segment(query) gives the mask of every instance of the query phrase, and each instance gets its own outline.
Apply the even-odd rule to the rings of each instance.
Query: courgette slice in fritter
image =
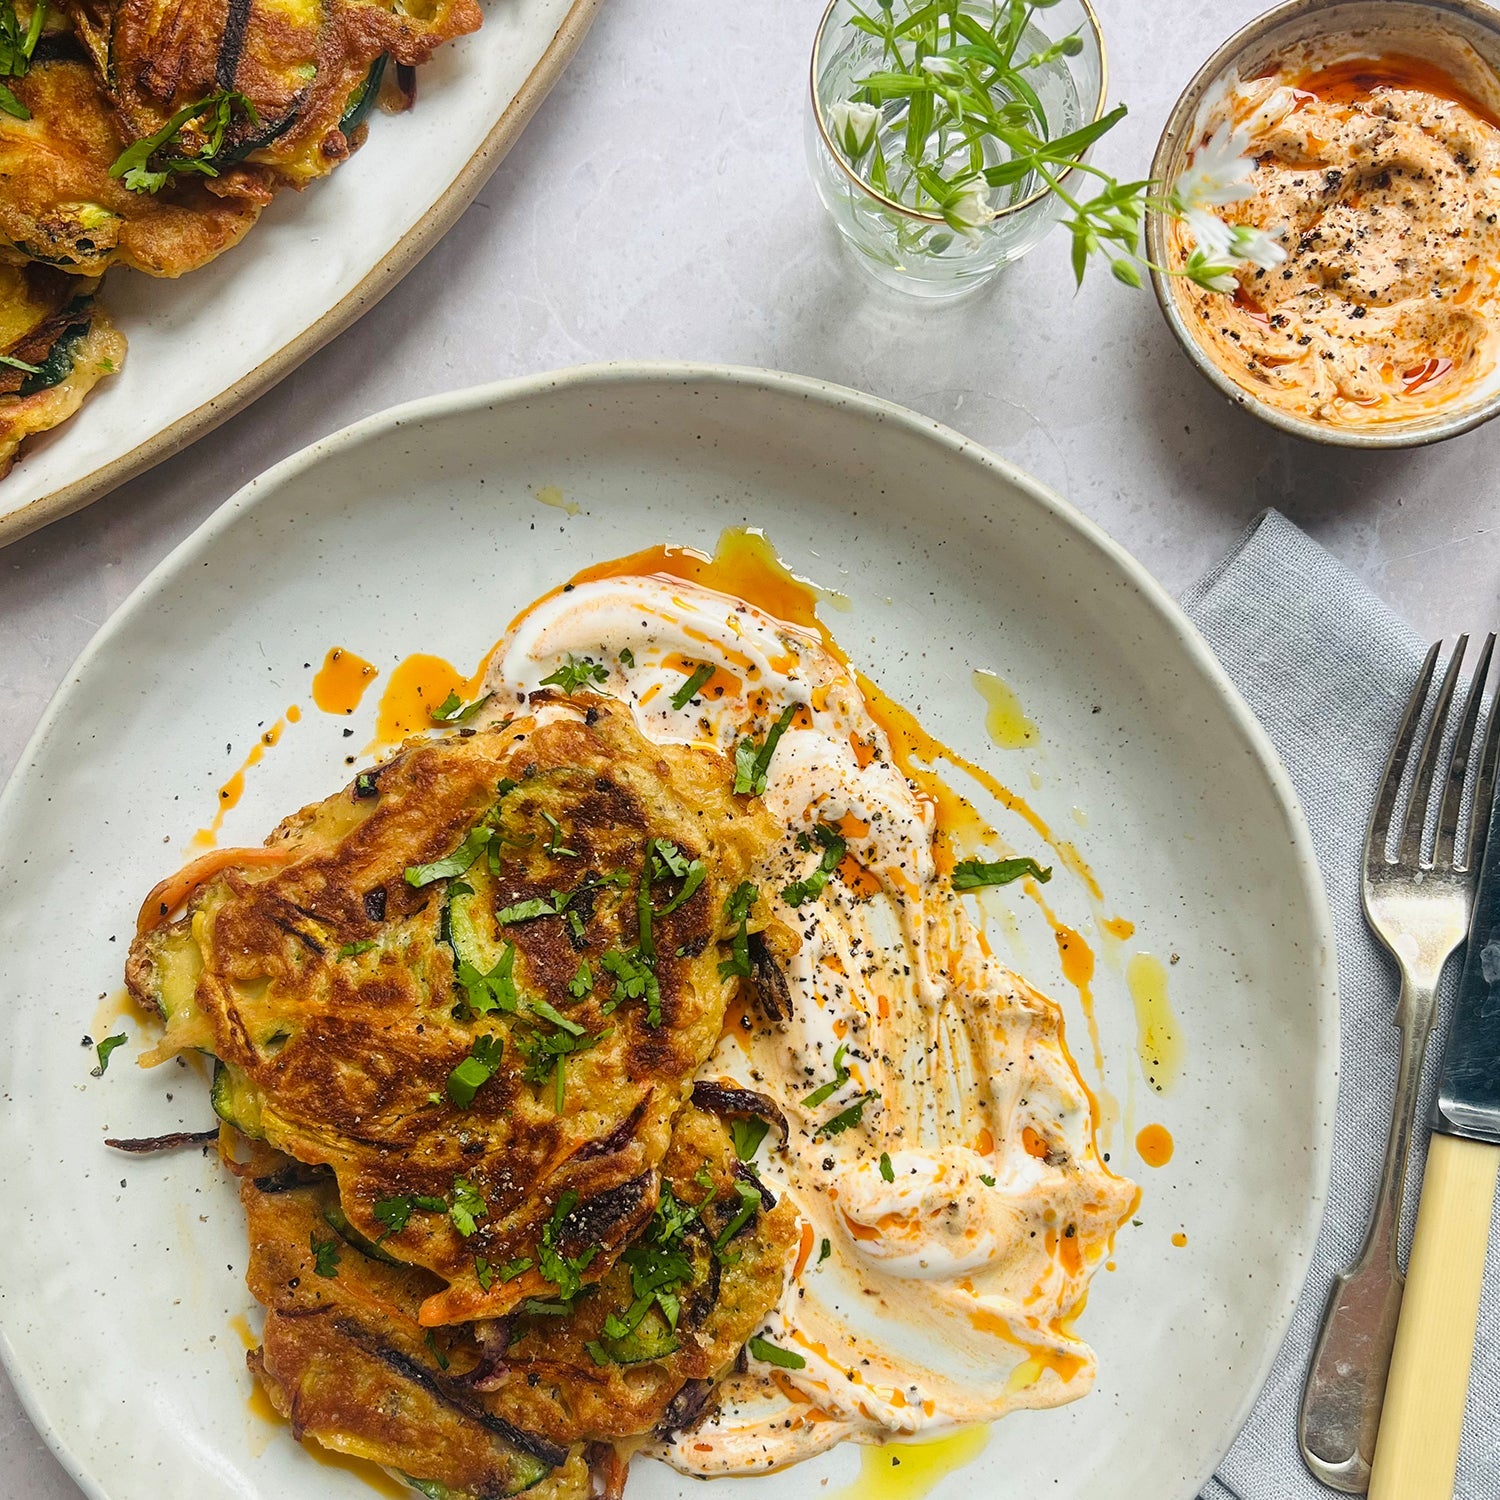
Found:
[[[242,1072],[231,1064],[215,1059],[210,1096],[212,1105],[217,1115],[249,1138],[258,1140],[265,1138],[260,1118],[261,1100],[259,1091],[246,1080]]]
[[[98,382],[118,370],[125,356],[125,343],[93,296],[97,281],[85,280],[39,264],[22,267],[0,264],[0,350],[11,363],[0,365],[0,476],[7,472],[26,438],[53,428],[73,414]]]
[[[336,1200],[327,1204],[323,1209],[323,1219],[346,1243],[363,1255],[387,1265],[400,1265],[399,1261],[385,1251],[375,1242],[360,1234],[349,1222],[340,1204]]]
[[[378,98],[383,77],[389,61],[389,54],[382,53],[372,64],[364,79],[349,98],[339,122],[339,130],[348,138],[365,122]]]

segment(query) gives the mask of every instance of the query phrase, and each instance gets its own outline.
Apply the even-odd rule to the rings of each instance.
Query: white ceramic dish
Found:
[[[100,385],[73,419],[28,445],[19,464],[0,483],[0,546],[91,502],[211,430],[293,370],[387,293],[461,215],[520,133],[580,43],[601,0],[485,0],[480,31],[446,45],[418,73],[418,104],[402,116],[373,113],[367,143],[350,161],[303,193],[281,192],[243,243],[202,270],[174,282],[116,269],[106,279],[103,298],[130,344],[124,371]]]
[[[1291,1313],[1321,1214],[1336,1085],[1336,1008],[1330,925],[1304,826],[1269,745],[1185,619],[1137,565],[1052,493],[943,427],[864,395],[767,372],[665,366],[591,368],[431,399],[373,418],[291,458],[248,486],[165,561],[100,633],[59,692],[0,802],[0,990],[9,998],[0,1112],[0,1345],[26,1407],[86,1492],[101,1499],[368,1496],[359,1479],[318,1465],[247,1409],[251,1385],[230,1319],[249,1312],[243,1221],[227,1175],[197,1153],[127,1160],[101,1146],[105,1133],[146,1134],[212,1123],[203,1082],[183,1069],[135,1070],[132,1043],[96,1083],[81,1043],[100,995],[115,991],[138,900],[181,854],[259,728],[299,702],[305,715],[252,773],[223,841],[258,842],[280,815],[342,783],[373,722],[375,691],[352,720],[323,716],[309,703],[309,665],[339,644],[389,667],[419,648],[472,668],[517,607],[585,564],[665,539],[711,547],[724,525],[762,525],[793,567],[849,594],[852,610],[828,616],[846,649],[936,733],[1025,791],[1095,865],[1110,909],[1138,923],[1130,946],[1176,956],[1169,983],[1189,1048],[1182,1080],[1164,1099],[1146,1090],[1136,1058],[1134,1013],[1118,968],[1102,961],[1095,985],[1110,1087],[1127,1109],[1111,1140],[1114,1164],[1145,1183],[1140,1227],[1125,1230],[1081,1325],[1101,1356],[1098,1389],[1076,1406],[1006,1418],[971,1468],[944,1481],[937,1495],[1194,1496],[1246,1415]],[[970,670],[999,669],[1042,731],[1037,749],[1003,752],[988,741]],[[844,1448],[787,1473],[714,1487],[759,1499],[836,1493],[859,1459]],[[1020,910],[1024,972],[1062,1000],[1087,1074],[1086,1034],[1047,927]],[[1131,1143],[1148,1120],[1173,1130],[1177,1156],[1160,1172],[1141,1165]],[[644,1462],[631,1482],[634,1500],[702,1493],[664,1467]],[[1090,929],[1083,888],[1061,871],[1047,891],[1065,922]],[[578,515],[538,503],[543,486],[557,486]]]

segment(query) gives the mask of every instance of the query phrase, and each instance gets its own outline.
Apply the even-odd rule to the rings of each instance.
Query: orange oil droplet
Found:
[[[717,701],[726,697],[733,698],[739,697],[743,690],[743,683],[741,678],[721,667],[716,667],[711,675],[694,690],[693,698],[708,701]],[[665,670],[681,672],[684,680],[674,691],[680,692],[700,667],[707,664],[694,659],[682,653],[670,653],[663,658],[662,665]],[[691,698],[683,706],[691,706]]]
[[[196,849],[214,848],[226,814],[239,803],[245,789],[247,772],[261,761],[267,748],[276,745],[282,737],[286,720],[278,719],[271,727],[263,732],[249,750],[241,766],[219,789],[214,817],[209,825],[198,830],[190,841],[189,847]]]
[[[341,647],[329,649],[322,666],[314,676],[312,684],[312,695],[317,708],[328,714],[352,714],[358,706],[367,688],[378,673],[378,669],[359,656]]]
[[[392,672],[379,703],[375,738],[371,748],[386,747],[433,728],[432,712],[453,692],[467,701],[473,696],[475,684],[443,658],[417,652],[401,661]]]
[[[1152,1123],[1142,1128],[1137,1134],[1136,1143],[1137,1151],[1143,1162],[1154,1168],[1164,1167],[1171,1160],[1176,1146],[1170,1133],[1163,1125]]]
[[[571,581],[576,584],[611,578],[638,575],[677,578],[737,597],[779,618],[821,634],[815,610],[822,591],[806,580],[797,577],[782,563],[764,534],[752,527],[725,530],[712,557],[691,547],[670,544],[660,545],[583,569]]]
[[[1188,1236],[1183,1232],[1180,1231],[1173,1234],[1171,1238],[1171,1243],[1178,1248],[1185,1248],[1188,1242]]]
[[[1117,917],[1103,920],[1100,926],[1108,935],[1121,941],[1126,941],[1133,936],[1136,930],[1135,924],[1124,918]]]
[[[295,724],[300,722],[302,715],[300,705],[295,704],[288,706],[284,717],[288,723]]]

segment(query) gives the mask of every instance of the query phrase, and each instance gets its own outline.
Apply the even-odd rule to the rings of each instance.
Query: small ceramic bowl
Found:
[[[1245,80],[1259,75],[1297,45],[1348,36],[1372,55],[1393,52],[1415,54],[1460,77],[1485,69],[1500,77],[1500,12],[1477,0],[1287,0],[1238,31],[1205,62],[1176,103],[1160,139],[1152,165],[1151,178],[1167,188],[1176,181],[1203,135],[1202,110],[1231,73]],[[1182,278],[1153,271],[1152,281],[1159,304],[1172,331],[1195,366],[1225,396],[1282,431],[1320,443],[1366,449],[1413,447],[1440,441],[1476,427],[1500,411],[1500,366],[1476,386],[1456,395],[1452,403],[1379,424],[1342,426],[1297,415],[1263,400],[1220,367],[1199,340],[1188,287]],[[1149,259],[1158,267],[1170,264],[1169,219],[1152,213],[1145,224]]]

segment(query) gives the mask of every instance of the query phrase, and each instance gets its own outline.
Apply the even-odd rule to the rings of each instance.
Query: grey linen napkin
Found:
[[[1272,739],[1297,788],[1326,884],[1336,931],[1342,1018],[1342,1073],[1329,1205],[1302,1300],[1265,1390],[1201,1500],[1327,1500],[1335,1494],[1313,1479],[1300,1460],[1295,1430],[1304,1377],[1333,1275],[1351,1262],[1362,1239],[1382,1159],[1397,1057],[1394,968],[1363,922],[1359,891],[1364,824],[1405,702],[1427,646],[1350,572],[1281,515],[1271,510],[1258,517],[1231,553],[1184,597],[1184,607]],[[1493,1239],[1455,1500],[1500,1500],[1500,1238]],[[1422,1124],[1408,1181],[1407,1232],[1415,1208],[1427,1135]],[[1430,1107],[1439,1042],[1430,1052],[1421,1121]],[[1456,959],[1447,976],[1443,1011],[1456,981]]]

